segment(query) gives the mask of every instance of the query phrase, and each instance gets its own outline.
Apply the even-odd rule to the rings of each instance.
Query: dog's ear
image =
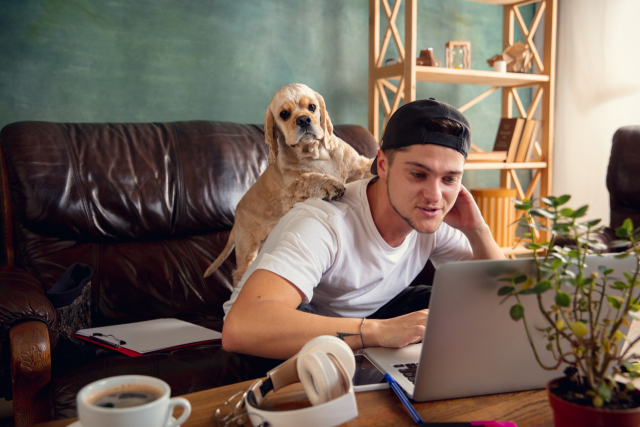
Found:
[[[269,165],[275,164],[277,158],[278,152],[278,145],[277,138],[275,134],[275,128],[274,117],[271,111],[271,107],[269,106],[266,113],[265,118],[265,141],[269,148],[269,152],[268,161]]]
[[[320,123],[322,128],[324,132],[324,137],[323,139],[326,150],[332,150],[338,147],[334,141],[333,134],[333,126],[330,118],[326,109],[325,102],[323,98],[320,94],[316,93],[317,98],[319,102],[320,112]]]

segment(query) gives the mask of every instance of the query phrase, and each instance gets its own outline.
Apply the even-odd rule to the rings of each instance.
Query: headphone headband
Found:
[[[307,427],[326,427],[340,425],[356,417],[358,413],[354,390],[351,380],[355,370],[355,360],[352,351],[347,344],[335,337],[327,336],[320,336],[309,341],[300,352],[277,367],[268,372],[266,380],[257,380],[246,393],[245,400],[246,410],[253,426],[267,424],[274,427],[296,427],[303,424]],[[269,392],[274,392],[294,382],[301,382],[313,406],[296,410],[284,411],[265,409],[260,406]]]

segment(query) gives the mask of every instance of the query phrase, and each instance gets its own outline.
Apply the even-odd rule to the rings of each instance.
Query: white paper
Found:
[[[219,340],[223,335],[219,332],[177,319],[169,318],[163,318],[148,321],[79,330],[75,333],[82,336],[104,340],[117,344],[119,340],[127,343],[121,347],[141,353],[146,353],[203,341]],[[104,336],[92,337],[92,333],[100,333]]]

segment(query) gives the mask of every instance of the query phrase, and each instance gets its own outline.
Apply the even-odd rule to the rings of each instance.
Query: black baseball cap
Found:
[[[381,149],[395,149],[418,144],[436,144],[454,149],[461,153],[466,159],[470,148],[471,140],[470,126],[467,120],[459,110],[445,103],[437,101],[434,97],[407,103],[398,109],[389,120],[386,126],[381,143]],[[435,118],[445,118],[456,122],[461,125],[463,130],[458,136],[431,131],[427,129],[428,124]],[[377,155],[371,166],[371,173],[377,176]]]

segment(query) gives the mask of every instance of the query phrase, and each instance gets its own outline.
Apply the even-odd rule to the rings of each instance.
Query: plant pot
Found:
[[[640,426],[640,407],[630,409],[612,410],[598,409],[593,407],[585,406],[569,402],[560,398],[551,391],[550,385],[557,383],[564,378],[557,378],[547,383],[546,387],[550,404],[554,413],[554,427],[635,427]]]

